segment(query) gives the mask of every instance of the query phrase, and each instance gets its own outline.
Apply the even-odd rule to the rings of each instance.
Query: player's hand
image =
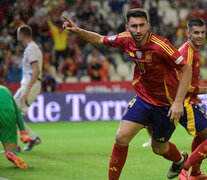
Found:
[[[168,117],[170,117],[171,122],[174,120],[180,119],[180,117],[184,115],[184,110],[183,103],[178,103],[174,102],[170,108],[169,112],[168,113]]]
[[[202,99],[197,96],[198,103],[201,104],[202,103]]]
[[[26,101],[29,94],[30,93],[26,90],[22,96],[20,100],[22,104],[26,104]]]
[[[26,134],[26,131],[21,131],[20,134],[20,140],[24,143],[28,143],[33,140]]]
[[[62,17],[67,21],[63,23],[63,28],[75,33],[76,31],[77,33],[78,28],[74,22],[65,16]]]

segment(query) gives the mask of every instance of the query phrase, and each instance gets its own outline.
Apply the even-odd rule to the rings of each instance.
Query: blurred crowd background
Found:
[[[0,83],[5,83],[20,82],[21,76],[22,59],[24,48],[17,40],[16,35],[17,28],[23,24],[27,24],[31,26],[33,30],[33,37],[42,50],[44,59],[43,66],[43,85],[47,83],[76,82],[107,81],[114,81],[131,80],[133,75],[133,62],[130,57],[115,48],[99,47],[92,46],[76,36],[62,29],[63,15],[73,20],[79,27],[99,33],[103,35],[110,35],[119,33],[125,31],[125,14],[129,8],[144,8],[148,11],[151,27],[151,31],[168,39],[177,48],[187,40],[185,32],[188,20],[194,17],[203,19],[207,23],[207,4],[206,0],[31,0],[0,0]],[[207,47],[205,43],[201,50],[201,79],[207,79]]]

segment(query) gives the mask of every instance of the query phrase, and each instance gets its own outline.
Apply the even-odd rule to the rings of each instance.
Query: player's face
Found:
[[[192,43],[196,48],[198,48],[203,45],[205,39],[206,33],[205,26],[200,26],[202,27],[197,26],[193,26],[191,31],[188,31],[187,33],[188,37]]]
[[[135,42],[136,43],[141,44],[147,37],[147,33],[149,29],[149,24],[144,17],[130,17],[128,24],[126,25],[126,29],[129,31],[133,38]]]

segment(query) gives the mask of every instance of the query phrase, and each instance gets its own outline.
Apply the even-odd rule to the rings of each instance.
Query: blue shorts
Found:
[[[152,105],[146,102],[137,96],[136,96],[127,107],[124,112],[122,118],[122,120],[126,120],[141,124],[145,126],[151,125],[152,127],[152,137],[157,141],[162,143],[163,142],[167,142],[170,138],[176,127],[174,123],[170,121],[170,119],[167,115],[170,108],[170,106],[163,106],[161,107]]]
[[[184,116],[181,117],[179,122],[187,131],[187,132],[195,137],[197,134],[197,132],[201,131],[206,128],[207,128],[207,122],[206,115],[201,111],[199,107],[194,104],[185,104],[184,107]]]

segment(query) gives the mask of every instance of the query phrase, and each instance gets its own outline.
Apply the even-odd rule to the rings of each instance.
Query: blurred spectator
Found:
[[[199,4],[195,4],[192,8],[192,11],[191,12],[194,18],[202,18],[203,16],[203,10],[199,8]]]
[[[49,69],[44,69],[42,77],[42,83],[43,91],[46,92],[53,92],[55,91],[55,87],[59,87],[59,85],[54,78],[54,77],[51,76],[53,75],[50,75]]]
[[[108,80],[108,70],[109,66],[108,59],[105,57],[99,52],[94,48],[93,48],[91,52],[91,54],[89,54],[87,58],[87,62],[89,65],[89,74],[92,81],[104,81]]]
[[[62,29],[62,15],[65,15],[70,18],[74,19],[78,22],[78,26],[104,35],[116,34],[125,30],[125,23],[126,25],[124,14],[127,8],[144,8],[148,10],[152,33],[153,32],[167,38],[178,48],[186,39],[185,30],[186,22],[195,17],[202,17],[207,23],[207,8],[205,0],[178,0],[168,0],[170,5],[163,9],[163,4],[166,4],[166,1],[160,0],[153,1],[149,0],[109,0],[105,1],[79,0],[35,0],[31,1],[14,0],[0,1],[0,22],[0,55],[2,79],[1,81],[7,81],[4,74],[7,74],[8,58],[7,59],[8,52],[12,52],[13,65],[8,69],[9,75],[15,63],[16,63],[14,59],[20,56],[21,49],[19,49],[15,33],[16,29],[23,24],[29,24],[33,30],[33,38],[43,47],[44,65],[44,69],[48,69],[51,65],[55,65],[55,70],[59,73],[63,63],[64,64],[66,57],[71,57],[77,66],[76,75],[80,81],[81,76],[92,75],[90,79],[106,80],[108,79],[107,68],[106,69],[108,63],[113,64],[116,70],[118,63],[117,59],[113,57],[113,53],[119,53],[122,60],[125,63],[130,61],[127,55],[120,54],[120,52],[114,49],[107,50],[103,47],[97,49],[105,56],[104,58],[108,61],[97,61],[93,64],[89,59],[94,59],[92,47],[87,43],[73,34],[69,34]],[[177,24],[169,24],[168,16],[176,19]],[[170,13],[175,11],[175,8],[178,14],[174,17],[170,16]],[[91,74],[100,74],[96,77]],[[18,49],[18,54],[15,50]],[[97,59],[99,59],[100,53],[99,54]]]
[[[118,14],[122,14],[123,12],[123,7],[126,2],[126,0],[110,0],[109,2],[109,6],[110,6],[112,11],[118,13]]]
[[[142,0],[130,0],[130,8],[143,8],[143,5]]]
[[[107,35],[111,33],[109,32],[113,29],[112,28],[108,22],[107,18],[102,16],[100,20],[99,29],[100,27],[100,34],[103,35]]]
[[[0,25],[2,23],[2,19],[3,20],[7,10],[8,10],[8,2],[6,1],[0,1]]]
[[[7,82],[9,83],[16,82],[20,82],[21,80],[22,75],[22,71],[21,66],[20,68],[17,62],[14,62],[13,64],[12,62],[8,68],[7,73]]]
[[[49,42],[45,41],[43,45],[43,69],[48,69],[51,64],[52,64],[53,60],[53,58],[51,50],[49,44]]]
[[[86,62],[86,60],[81,50],[78,49],[76,52],[75,56],[74,57],[74,61],[76,62],[77,66],[77,71],[76,75],[79,81],[81,78],[81,77],[89,75],[88,74],[88,66]]]
[[[8,29],[6,28],[5,27],[2,31],[2,35],[0,35],[0,48],[7,49],[9,49],[9,47],[12,41],[12,37],[8,34]]]
[[[152,29],[157,26],[158,27],[160,22],[159,21],[160,17],[159,19],[158,10],[158,8],[155,3],[154,5],[153,2],[150,2],[149,5],[149,10],[148,11],[150,24]]]
[[[7,67],[3,59],[1,62],[0,60],[0,83],[5,83],[6,82],[7,72]]]
[[[0,27],[0,34],[2,34],[2,30],[4,29],[8,29],[7,26],[8,28],[8,23],[6,18],[4,18],[1,20]]]
[[[14,17],[13,21],[9,24],[9,30],[11,34],[15,34],[16,31],[18,27],[26,23],[21,19],[20,14],[15,14]]]
[[[65,59],[67,55],[67,50],[66,52],[67,46],[68,34],[67,30],[61,28],[62,24],[62,22],[60,21],[55,22],[60,25],[58,26],[54,25],[51,20],[47,20],[48,24],[51,31],[54,42],[54,47],[55,53],[54,64],[56,68],[57,72],[60,62],[60,58]]]
[[[173,45],[175,41],[175,32],[176,34],[174,27],[173,29],[173,24],[171,23],[167,25],[166,24],[165,29],[164,34],[163,34],[165,38],[167,38]]]
[[[77,65],[72,58],[69,57],[68,56],[62,65],[61,70],[60,68],[60,72],[64,75],[63,81],[64,80],[68,77],[71,76],[75,76],[77,72]]]

